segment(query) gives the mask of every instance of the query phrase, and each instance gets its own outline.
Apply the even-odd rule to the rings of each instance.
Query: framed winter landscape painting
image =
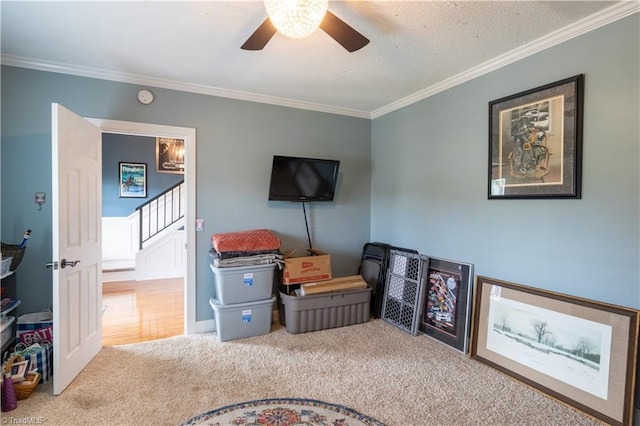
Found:
[[[464,353],[468,352],[470,318],[473,271],[473,265],[439,258],[429,257],[427,272],[427,286],[423,311],[420,325],[420,329],[424,334],[434,338]]]
[[[632,309],[574,297],[481,276],[476,276],[470,357],[480,361],[600,420],[613,425],[632,425],[638,337],[639,311]]]

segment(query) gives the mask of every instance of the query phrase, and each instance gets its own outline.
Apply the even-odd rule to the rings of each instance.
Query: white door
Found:
[[[102,294],[101,271],[101,180],[102,173],[101,129],[58,104],[52,104],[52,188],[53,292],[53,336],[54,344],[53,367],[53,391],[56,396],[61,393],[102,348],[101,315]]]

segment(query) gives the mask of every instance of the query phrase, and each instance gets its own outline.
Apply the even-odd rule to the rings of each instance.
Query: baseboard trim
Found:
[[[216,331],[216,324],[215,319],[209,319],[211,320],[197,321],[196,321],[195,325],[195,329],[193,334],[205,333],[214,332]]]

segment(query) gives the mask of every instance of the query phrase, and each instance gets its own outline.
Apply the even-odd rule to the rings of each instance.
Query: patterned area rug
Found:
[[[195,417],[183,424],[182,426],[212,426],[235,425],[249,426],[254,425],[259,426],[311,426],[315,425],[330,426],[384,426],[384,424],[374,419],[349,408],[339,405],[316,400],[291,398],[277,398],[251,401],[227,406],[213,410]]]

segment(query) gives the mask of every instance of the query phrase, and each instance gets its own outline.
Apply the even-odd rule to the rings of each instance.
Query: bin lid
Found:
[[[231,304],[223,304],[217,299],[213,297],[210,297],[210,304],[215,311],[222,310],[252,309],[263,307],[268,305],[272,305],[276,300],[275,296],[271,297],[273,298],[256,301],[247,302],[243,303]]]
[[[49,311],[43,311],[41,312],[31,313],[20,315],[17,322],[19,324],[23,324],[37,322],[43,322],[52,321],[52,313]]]

